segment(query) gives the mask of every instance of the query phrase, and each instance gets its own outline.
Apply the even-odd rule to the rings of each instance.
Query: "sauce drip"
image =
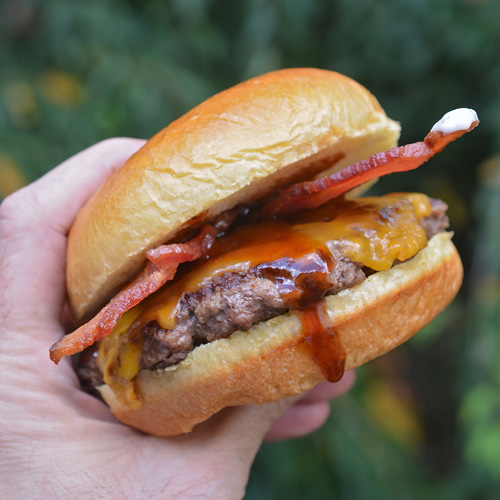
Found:
[[[333,326],[327,313],[323,302],[319,302],[302,311],[301,316],[304,333],[304,337],[311,350],[311,356],[321,371],[326,380],[330,382],[336,382],[340,380],[344,373],[346,354],[343,348],[338,335]]]

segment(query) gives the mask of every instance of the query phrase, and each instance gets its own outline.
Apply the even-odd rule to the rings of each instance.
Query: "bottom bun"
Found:
[[[121,405],[107,385],[99,387],[101,394],[119,420],[147,433],[160,436],[171,436],[191,431],[195,425],[204,421],[225,407],[274,401],[302,393],[325,379],[312,357],[304,336],[299,312],[291,312],[255,326],[247,332],[236,332],[228,338],[197,347],[187,358],[175,366],[155,371],[142,370],[136,378],[136,390],[142,400],[140,409],[131,409]],[[463,272],[461,261],[448,233],[442,233],[433,237],[426,248],[413,258],[386,271],[373,274],[358,286],[326,298],[326,309],[346,354],[346,371],[355,368],[391,350],[405,341],[431,321],[453,299],[461,284]]]

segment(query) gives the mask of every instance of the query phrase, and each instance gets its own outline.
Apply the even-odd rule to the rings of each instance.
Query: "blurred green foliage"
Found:
[[[346,0],[243,0],[236,2],[217,0],[87,0],[81,3],[64,0],[0,0],[0,195],[4,195],[39,176],[69,156],[102,139],[119,135],[148,137],[210,95],[251,76],[283,67],[312,66],[340,71],[360,81],[376,95],[390,116],[403,124],[402,143],[421,140],[435,121],[447,110],[464,106],[477,109],[482,125],[417,171],[384,178],[374,191],[421,190],[448,202],[456,243],[464,260],[465,280],[460,295],[448,310],[405,346],[359,370],[355,390],[332,404],[332,415],[327,425],[312,436],[291,442],[265,445],[259,454],[251,476],[247,496],[251,499],[308,498],[497,499],[500,475],[500,156],[500,2],[492,0],[394,0],[350,2]]]

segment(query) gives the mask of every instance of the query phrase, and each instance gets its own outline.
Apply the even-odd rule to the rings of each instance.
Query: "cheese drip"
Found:
[[[342,248],[342,255],[375,271],[389,270],[395,261],[404,261],[412,257],[428,243],[425,232],[418,221],[431,214],[432,208],[429,198],[422,194],[394,194],[381,197],[369,197],[352,200],[336,199],[316,209],[297,214],[290,220],[267,221],[251,225],[241,226],[222,237],[213,245],[207,258],[185,265],[173,281],[124,316],[110,336],[101,341],[98,356],[99,367],[103,373],[105,383],[109,385],[122,403],[135,407],[140,404],[140,397],[133,388],[133,379],[139,371],[142,342],[140,331],[143,326],[155,319],[163,329],[169,330],[174,328],[179,301],[184,294],[195,292],[216,277],[228,272],[244,272],[263,263],[271,263],[283,258],[298,259],[318,251],[329,257],[332,263],[338,256],[338,249]]]

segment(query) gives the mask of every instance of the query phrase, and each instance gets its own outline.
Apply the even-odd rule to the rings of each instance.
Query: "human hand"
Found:
[[[348,372],[338,384],[321,384],[302,397],[263,405],[229,408],[199,426],[191,434],[167,439],[145,435],[116,421],[105,404],[80,390],[78,381],[69,361],[64,359],[57,367],[48,359],[49,346],[64,334],[65,272],[66,236],[79,209],[103,181],[145,142],[134,139],[112,139],[100,143],[71,158],[37,181],[7,198],[0,208],[0,400],[0,498],[25,499],[70,497],[81,498],[208,498],[242,498],[254,457],[264,439],[275,440],[305,435],[323,424],[329,413],[328,400],[347,391],[355,378]]]

